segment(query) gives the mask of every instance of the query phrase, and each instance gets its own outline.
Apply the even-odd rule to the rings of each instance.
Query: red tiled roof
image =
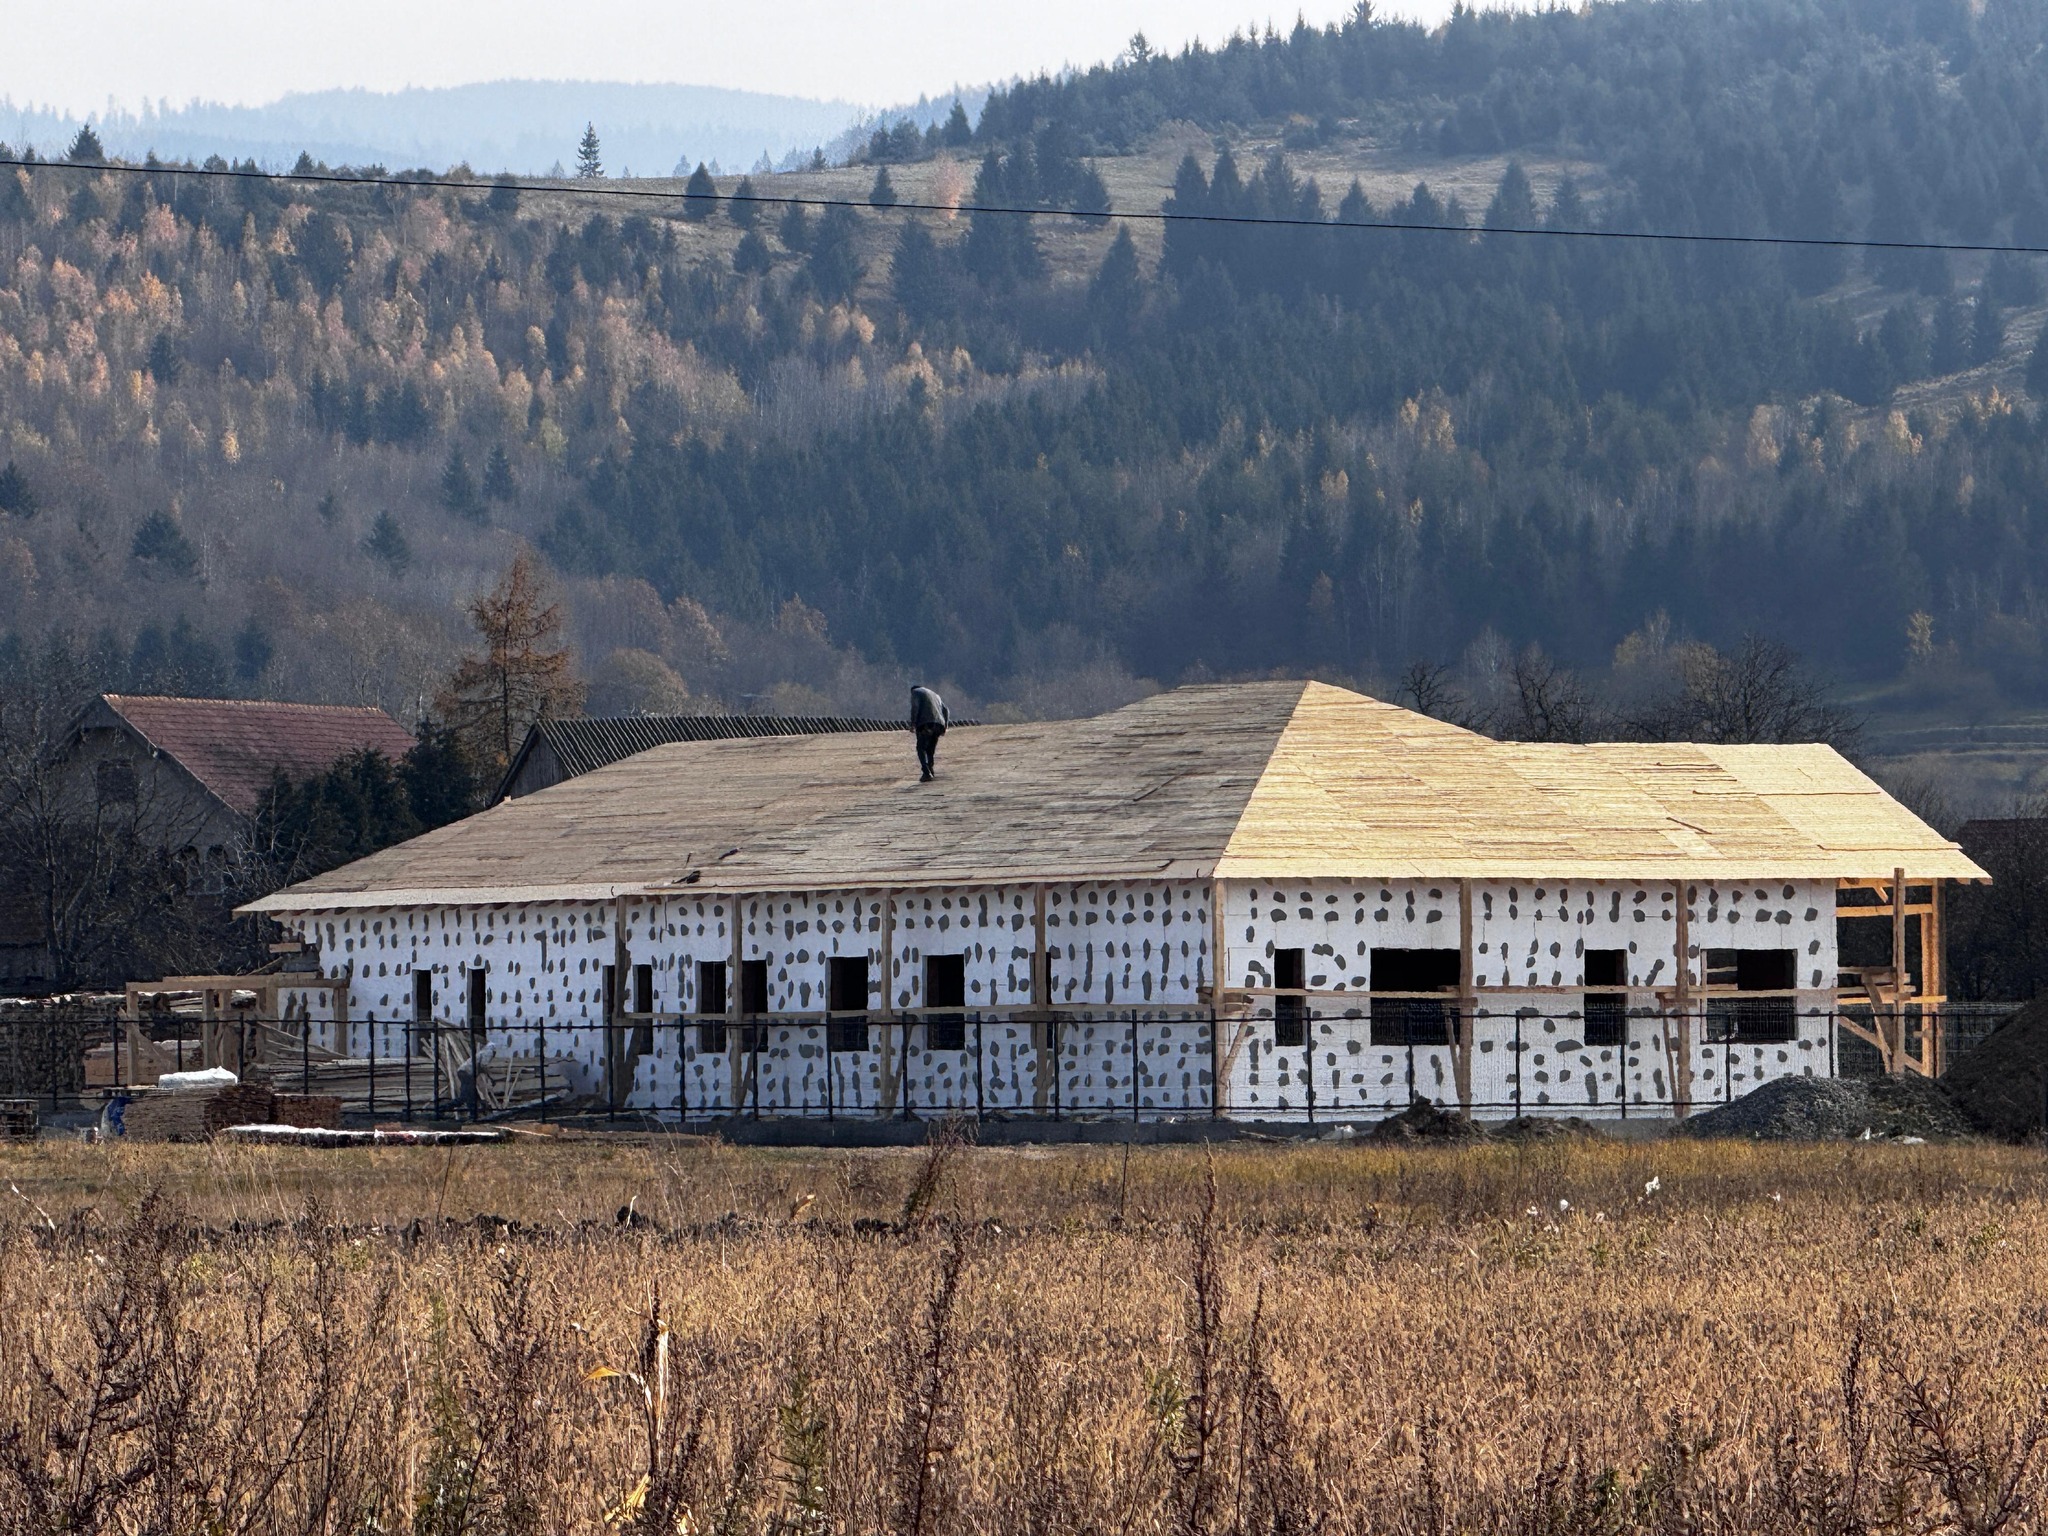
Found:
[[[255,811],[276,770],[297,779],[321,772],[341,758],[364,748],[374,748],[395,761],[413,745],[413,736],[381,709],[272,702],[107,694],[104,702],[154,747],[177,762],[224,803],[242,815]]]

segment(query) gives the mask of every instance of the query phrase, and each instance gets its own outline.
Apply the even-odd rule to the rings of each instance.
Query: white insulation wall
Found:
[[[1481,1113],[1548,1112],[1604,1117],[1632,1108],[1668,1113],[1678,1066],[1678,1030],[1650,1013],[1677,977],[1676,884],[1599,882],[1552,885],[1475,881],[1472,894],[1474,984],[1478,989],[1471,1072],[1471,1102]],[[1374,1045],[1369,1000],[1344,995],[1369,990],[1373,948],[1458,950],[1462,925],[1456,881],[1227,885],[1225,906],[1232,988],[1270,989],[1275,949],[1302,948],[1315,1017],[1307,1049],[1278,1050],[1269,1018],[1225,1029],[1227,1102],[1232,1113],[1302,1113],[1312,1086],[1319,1112],[1335,1116],[1395,1111],[1417,1094],[1444,1103],[1457,1101],[1454,1050],[1447,1046]],[[1794,949],[1797,955],[1799,1038],[1785,1044],[1710,1043],[1696,1017],[1691,1048],[1691,1099],[1695,1107],[1745,1093],[1772,1077],[1830,1072],[1828,1011],[1836,972],[1834,887],[1830,881],[1767,885],[1689,884],[1689,979],[1701,984],[1705,949]],[[1582,1038],[1586,951],[1624,951],[1631,1013],[1626,1046],[1588,1047]]]
[[[968,1025],[966,1050],[931,1050],[920,1014],[926,956],[964,955],[968,1013],[1031,1008],[1035,894],[1025,887],[774,895],[682,894],[601,902],[308,912],[289,920],[332,978],[350,978],[346,1023],[315,1023],[315,1042],[354,1053],[404,1051],[415,969],[432,970],[435,1020],[464,1025],[468,970],[486,971],[489,1050],[526,1055],[544,1048],[581,1092],[603,1090],[605,966],[651,967],[655,994],[626,1105],[662,1113],[883,1113],[964,1110],[1159,1115],[1207,1113],[1211,1099],[1209,886],[1149,882],[1049,886],[1044,899],[1052,1000],[1063,1011],[1056,1066],[1046,1025],[994,1020]],[[1472,896],[1474,982],[1481,988],[1471,1056],[1471,1102],[1479,1113],[1667,1114],[1678,1075],[1677,1030],[1649,1015],[1677,972],[1674,884],[1478,882]],[[1422,1095],[1446,1104],[1458,1100],[1454,1048],[1373,1044],[1368,999],[1373,948],[1458,950],[1461,918],[1456,882],[1306,882],[1279,886],[1247,881],[1226,886],[1227,989],[1271,989],[1276,948],[1303,949],[1314,1018],[1307,1048],[1278,1049],[1270,1016],[1222,1022],[1225,1112],[1297,1117],[1310,1107],[1331,1118],[1383,1115]],[[1782,1045],[1712,1043],[1695,1020],[1689,1091],[1696,1106],[1740,1094],[1773,1076],[1829,1072],[1827,1009],[1836,968],[1832,883],[1690,886],[1690,976],[1699,984],[1706,948],[1793,948],[1799,956],[1800,1038]],[[696,1014],[697,961],[731,962],[736,919],[741,959],[767,962],[769,1011],[756,1053],[740,1031],[709,1051]],[[822,1018],[828,959],[867,956],[874,1011],[887,975],[897,1021],[870,1025],[868,1051],[827,1052]],[[1589,1047],[1580,1037],[1586,950],[1624,950],[1632,1014],[1626,1046]]]

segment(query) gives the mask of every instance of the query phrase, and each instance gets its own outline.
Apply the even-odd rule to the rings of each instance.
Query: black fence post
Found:
[[[757,1022],[746,1026],[748,1032],[746,1042],[751,1054],[752,1067],[751,1076],[751,1107],[750,1118],[758,1122],[760,1115],[761,1078],[761,1043],[766,1024]]]
[[[906,1017],[901,1024],[901,1040],[899,1060],[901,1077],[902,1117],[907,1120],[914,1118],[912,1100],[912,1086],[910,1056],[910,1039],[911,1021]]]
[[[416,1054],[416,1024],[408,1021],[404,1033],[404,1045],[405,1049],[402,1082],[404,1097],[402,1116],[404,1122],[410,1124],[413,1117],[413,1088],[412,1077],[413,1061]]]
[[[117,1016],[112,1019],[110,1037],[112,1080],[111,1086],[117,1088],[123,1086],[121,1067],[122,1020]]]
[[[1314,1079],[1315,1029],[1316,1015],[1312,1007],[1304,1007],[1303,1029],[1304,1035],[1304,1079],[1306,1087],[1306,1110],[1308,1123],[1312,1126],[1316,1123],[1316,1091]]]
[[[677,1097],[678,1129],[683,1130],[687,1124],[686,1045],[687,1026],[679,1014],[676,1024],[676,1065],[678,1078]]]
[[[985,1095],[984,1076],[985,1048],[983,1018],[978,1013],[975,1018],[975,1064],[976,1110],[978,1123],[985,1119]]]
[[[1055,1120],[1063,1119],[1063,1100],[1062,1089],[1064,1072],[1059,1017],[1053,1014],[1047,1024],[1051,1047],[1053,1112]]]
[[[828,1121],[835,1119],[835,1087],[834,1078],[836,1070],[832,1037],[832,1026],[829,1013],[823,1029],[823,1055],[825,1110]]]
[[[378,1060],[377,1043],[377,1024],[373,1019],[368,1026],[369,1045],[367,1058],[369,1066],[367,1096],[367,1113],[373,1124],[376,1113],[376,1084]]]
[[[1138,1012],[1134,1009],[1131,1014],[1130,1025],[1131,1111],[1134,1125],[1140,1121],[1140,1098],[1138,1078]]]
[[[1513,1078],[1515,1115],[1519,1120],[1523,1107],[1523,1066],[1524,1062],[1522,1012],[1518,1009],[1515,1015],[1514,1048],[1515,1053]]]

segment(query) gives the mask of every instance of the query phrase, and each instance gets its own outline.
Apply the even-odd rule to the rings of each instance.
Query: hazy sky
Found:
[[[74,5],[13,0],[0,49],[0,96],[87,113],[166,98],[178,105],[193,97],[253,105],[293,90],[447,85],[514,77],[706,84],[886,105],[951,87],[1114,57],[1138,29],[1157,45],[1176,47],[1194,36],[1212,43],[1254,23],[1291,26],[1297,8],[1235,0],[1042,0],[996,5],[980,0],[896,0],[865,4],[826,0],[675,0],[286,0],[96,0]],[[1449,12],[1452,0],[1391,0],[1381,11],[1434,20]],[[1337,20],[1353,0],[1306,0],[1299,7],[1313,24]]]

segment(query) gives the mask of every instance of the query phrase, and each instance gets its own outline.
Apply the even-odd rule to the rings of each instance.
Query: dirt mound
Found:
[[[1408,1143],[1422,1141],[1454,1142],[1484,1139],[1487,1133],[1483,1127],[1457,1114],[1441,1108],[1426,1097],[1411,1103],[1405,1110],[1377,1124],[1369,1134],[1369,1139],[1378,1142]]]
[[[1953,1061],[1942,1082],[1963,1111],[1986,1132],[2016,1140],[2041,1130],[2048,1121],[2048,1001],[2038,1001],[2020,1010],[1975,1047]]]
[[[1553,1117],[1535,1117],[1524,1115],[1490,1127],[1492,1136],[1510,1141],[1544,1141],[1575,1137],[1603,1137],[1608,1133],[1594,1123],[1577,1116]]]
[[[1678,1127],[1678,1133],[1695,1137],[1770,1140],[1843,1140],[1869,1136],[1889,1139],[1956,1140],[1973,1134],[1974,1128],[1940,1085],[1918,1077],[1859,1080],[1800,1076],[1777,1079],[1732,1102],[1690,1117]]]

